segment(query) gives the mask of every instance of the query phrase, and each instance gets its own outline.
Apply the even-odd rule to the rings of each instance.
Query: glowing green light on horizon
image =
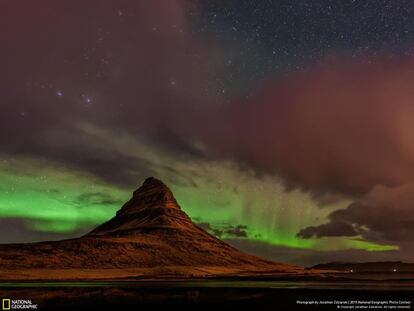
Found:
[[[21,218],[30,220],[31,227],[39,231],[62,232],[71,232],[81,228],[87,228],[103,222],[112,217],[121,204],[128,198],[128,192],[104,184],[92,176],[69,171],[63,168],[47,166],[43,163],[26,160],[24,166],[19,162],[17,170],[12,161],[4,161],[0,163],[0,218]],[[100,194],[104,197],[113,200],[112,204],[101,202],[95,198]]]
[[[33,159],[22,159],[18,160],[0,160],[0,218],[18,218],[25,219],[32,230],[61,233],[67,233],[83,230],[87,231],[113,217],[115,213],[130,197],[134,189],[124,189],[105,183],[94,176]],[[216,185],[204,181],[200,188],[171,183],[171,187],[181,207],[197,222],[206,222],[216,226],[236,225],[247,225],[247,239],[277,246],[320,250],[363,249],[370,251],[394,250],[399,248],[391,245],[382,245],[370,242],[343,238],[331,239],[301,239],[295,236],[301,228],[315,224],[315,215],[323,222],[330,210],[312,205],[308,195],[298,191],[287,194],[276,186],[249,193],[252,185],[248,184],[238,192],[231,188],[222,187],[218,189]],[[232,180],[233,176],[228,176],[229,184]],[[222,238],[233,238],[223,234]],[[268,184],[264,182],[264,188]]]

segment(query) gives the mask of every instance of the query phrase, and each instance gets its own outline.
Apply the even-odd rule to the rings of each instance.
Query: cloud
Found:
[[[318,227],[312,226],[308,227],[302,230],[297,235],[302,238],[322,237],[341,236],[345,236],[347,237],[352,236],[356,236],[363,232],[365,232],[355,225],[341,220],[335,222],[331,222],[317,226]],[[329,215],[332,216],[332,214]]]
[[[248,226],[244,225],[222,225],[212,224],[205,222],[200,222],[202,223],[197,223],[197,225],[219,238],[248,238]]]
[[[414,234],[414,218],[412,206],[414,199],[414,184],[410,184],[395,188],[391,188],[382,186],[377,186],[365,196],[359,200],[352,203],[347,208],[334,211],[328,215],[329,222],[316,226],[312,226],[302,229],[297,235],[302,238],[344,236],[360,236],[365,240],[380,243],[393,243],[403,245],[411,241]]]
[[[414,110],[411,104],[413,100],[414,62],[411,58],[392,60],[380,58],[369,64],[354,60],[323,61],[304,72],[278,77],[268,82],[264,89],[250,90],[257,95],[247,99],[231,98],[231,105],[224,105],[221,99],[206,90],[214,86],[213,77],[221,71],[209,62],[215,48],[188,32],[186,12],[198,9],[186,1],[125,1],[118,5],[96,1],[86,4],[76,1],[57,1],[44,0],[46,11],[31,3],[23,11],[19,3],[1,4],[7,15],[0,30],[0,38],[9,39],[10,49],[0,51],[0,57],[3,73],[10,72],[7,76],[0,74],[2,89],[0,136],[2,152],[10,154],[33,154],[85,170],[124,186],[131,185],[135,177],[131,171],[150,173],[147,163],[100,147],[78,124],[87,123],[120,135],[124,132],[142,142],[154,144],[170,153],[184,154],[193,158],[224,158],[248,164],[259,172],[281,175],[289,186],[301,186],[321,195],[326,200],[325,192],[336,192],[357,195],[367,192],[376,184],[397,186],[414,180],[414,145],[411,138]],[[85,94],[94,99],[91,106],[84,105]],[[82,14],[73,25],[73,14],[81,10]],[[105,32],[105,25],[112,29],[111,33]],[[52,23],[55,28],[45,31]],[[12,49],[17,55],[7,54]],[[91,24],[92,16],[97,24]]]
[[[290,184],[299,185],[317,192],[336,191],[352,195],[359,195],[365,193],[378,184],[398,186],[414,181],[414,142],[412,134],[414,130],[414,59],[410,58],[387,59],[379,57],[368,63],[366,59],[356,60],[336,59],[322,62],[309,68],[303,72],[291,74],[271,81],[251,99],[235,99],[233,104],[220,111],[215,127],[206,130],[205,142],[219,154],[250,164],[258,170],[270,173],[281,174]]]
[[[133,179],[130,175],[131,170],[147,171],[146,163],[122,156],[118,153],[99,148],[88,133],[78,127],[80,123],[88,123],[112,132],[127,133],[139,140],[161,146],[172,153],[181,152],[196,156],[190,142],[196,124],[201,120],[207,100],[212,105],[205,90],[211,67],[206,57],[206,44],[195,39],[188,31],[186,13],[191,9],[197,10],[196,5],[181,0],[127,1],[117,2],[109,1],[61,1],[43,0],[41,6],[35,4],[1,3],[0,8],[5,14],[0,31],[0,39],[9,44],[9,49],[0,51],[0,83],[4,86],[0,92],[0,140],[2,144],[1,152],[7,154],[27,154],[42,157],[90,172],[106,179],[112,178],[117,184],[130,185]],[[85,98],[91,99],[90,103],[85,102]]]

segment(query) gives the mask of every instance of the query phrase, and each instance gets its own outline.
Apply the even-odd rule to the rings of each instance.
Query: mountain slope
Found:
[[[152,230],[165,229],[172,229],[184,231],[195,231],[197,227],[193,224],[191,220],[181,209],[174,197],[170,189],[162,182],[154,178],[148,178],[140,188],[133,193],[133,197],[117,212],[116,216],[109,221],[101,225],[91,232],[88,236],[98,236],[116,234],[130,234],[134,232],[140,232],[146,229]]]
[[[117,213],[112,219],[80,238],[59,241],[24,244],[14,244],[0,245],[0,279],[45,277],[51,279],[72,276],[76,278],[99,278],[126,277],[203,276],[241,274],[280,273],[293,273],[302,272],[303,268],[270,262],[244,253],[216,238],[194,224],[177,203],[170,189],[160,181],[154,178],[148,178],[140,188],[134,192],[133,196]]]

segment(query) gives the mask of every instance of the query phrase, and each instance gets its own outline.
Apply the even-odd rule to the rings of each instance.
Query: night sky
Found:
[[[64,0],[0,1],[0,182],[0,243],[28,242],[79,236],[110,218],[147,176],[156,176],[171,187],[183,209],[201,226],[240,249],[274,260],[307,265],[334,260],[414,260],[414,2],[407,0],[224,1],[134,0]]]

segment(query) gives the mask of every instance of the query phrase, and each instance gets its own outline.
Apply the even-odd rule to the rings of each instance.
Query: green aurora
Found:
[[[196,222],[209,224],[215,227],[243,225],[247,227],[247,237],[238,237],[263,242],[277,246],[322,250],[363,249],[370,251],[395,250],[398,246],[377,244],[359,239],[338,238],[302,239],[296,237],[297,231],[307,226],[325,222],[330,211],[337,209],[338,205],[321,208],[312,199],[310,195],[299,190],[286,191],[280,182],[266,179],[262,180],[253,178],[249,175],[241,177],[239,172],[225,165],[207,165],[210,176],[202,175],[194,176],[195,184],[177,182],[161,169],[158,173],[172,189],[180,205]],[[129,199],[133,190],[141,184],[143,180],[137,180],[137,185],[129,189],[110,184],[94,176],[37,159],[25,158],[11,159],[3,157],[0,161],[0,217],[4,219],[9,218],[23,218],[30,230],[65,234],[73,232],[87,231],[114,216],[115,212]],[[220,176],[219,182],[212,182],[211,176]],[[236,238],[225,234],[222,238]],[[184,172],[186,168],[185,164],[181,163]]]

